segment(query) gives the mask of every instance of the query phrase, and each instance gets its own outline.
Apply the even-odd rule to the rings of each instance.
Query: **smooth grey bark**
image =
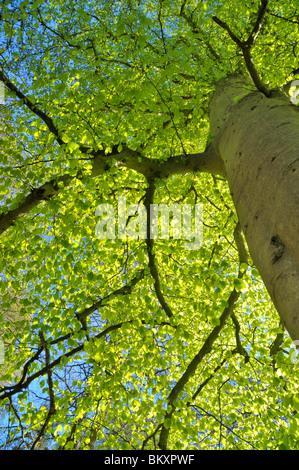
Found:
[[[251,90],[244,78],[232,77],[219,83],[210,104],[210,119],[211,133],[214,138],[218,153],[223,162],[232,197],[248,246],[252,258],[262,278],[277,311],[282,321],[293,340],[299,340],[299,152],[299,108],[292,104],[289,98],[279,91],[272,92],[269,98],[260,92]]]

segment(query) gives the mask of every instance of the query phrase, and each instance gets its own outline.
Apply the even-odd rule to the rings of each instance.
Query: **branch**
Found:
[[[37,11],[39,17],[39,21],[42,26],[49,31],[54,35],[58,37],[67,43],[68,46],[71,47],[78,49],[81,49],[81,45],[73,44],[62,34],[64,33],[60,33],[49,26],[43,19],[40,9],[37,7],[36,11]]]
[[[5,210],[0,215],[0,235],[13,225],[16,220],[24,214],[28,213],[37,206],[41,202],[49,199],[60,192],[62,188],[68,186],[74,177],[73,177],[68,174],[55,178],[37,188],[33,188],[31,192],[19,203],[15,209]],[[62,186],[61,186],[57,183],[62,183]]]
[[[159,424],[154,431],[145,438],[142,445],[141,450],[144,450],[148,441],[155,438],[155,436],[161,427],[163,425]]]
[[[58,130],[53,121],[48,115],[41,110],[28,98],[8,79],[0,69],[0,79],[8,89],[10,89],[30,110],[33,113],[42,119],[42,120],[47,126],[49,130],[55,137],[59,145],[65,144],[61,138],[60,138]]]
[[[222,362],[217,366],[216,366],[212,374],[205,379],[199,386],[195,392],[192,396],[192,401],[194,402],[197,397],[202,390],[215,376],[215,375],[222,367],[227,361],[227,358],[226,358],[222,360]],[[239,352],[235,349],[231,351],[232,356],[233,355]],[[193,406],[192,402],[188,402],[187,405],[192,407]],[[234,313],[233,312],[231,316],[233,317]]]
[[[198,34],[202,36],[202,42],[206,45],[209,50],[211,54],[217,62],[215,63],[219,63],[222,62],[222,59],[211,45],[208,39],[208,35],[205,31],[201,29],[197,23],[195,22],[193,18],[192,19],[193,14],[189,14],[189,15],[185,12],[186,0],[184,0],[181,6],[180,12],[180,16],[185,19],[185,20],[189,25],[191,27],[194,34]]]
[[[168,317],[171,318],[173,314],[171,309],[167,303],[162,292],[160,283],[159,274],[156,264],[155,258],[154,247],[154,243],[151,237],[151,206],[154,202],[154,198],[155,186],[153,180],[149,180],[149,185],[146,192],[145,205],[147,213],[147,236],[146,241],[148,257],[148,265],[152,276],[154,280],[154,288],[158,299],[162,308]]]
[[[250,48],[245,45],[242,49],[244,60],[248,71],[257,89],[261,92],[267,97],[270,97],[270,91],[268,88],[261,79],[255,66],[250,52]]]
[[[88,316],[89,316],[94,312],[103,306],[103,302],[107,301],[109,298],[121,295],[126,295],[131,293],[133,288],[140,280],[144,278],[144,269],[143,269],[138,272],[138,275],[133,278],[129,283],[114,291],[101,299],[100,300],[89,307],[85,309],[81,312],[76,314],[76,316],[80,322],[84,322]]]
[[[24,104],[31,112],[37,116],[44,122],[51,134],[53,134],[57,143],[61,146],[66,144],[60,136],[59,131],[52,118],[47,114],[43,111],[35,104],[15,85],[4,75],[3,71],[0,70],[0,79],[8,89],[10,89]],[[89,155],[96,155],[97,152],[93,150],[88,147],[82,145],[78,147],[78,151],[85,153]]]
[[[270,347],[270,355],[272,358],[272,365],[274,369],[276,366],[276,357],[275,357],[278,353],[278,352],[282,350],[282,346],[284,342],[284,337],[285,329],[282,323],[280,323],[280,332],[279,330],[275,338]]]
[[[46,365],[40,370],[25,380],[30,366],[34,361],[38,360],[40,355],[44,349],[44,341],[43,344],[37,351],[32,358],[31,358],[24,364],[23,371],[21,378],[17,384],[10,386],[5,386],[0,389],[0,392],[4,392],[0,396],[0,400],[11,396],[28,387],[31,382],[51,370],[58,365],[59,365],[63,357],[69,357],[83,350],[84,346],[83,344],[75,348],[60,356],[50,363],[49,359],[46,355]],[[81,312],[76,314],[79,321],[84,322],[89,315],[102,306],[104,301],[106,301],[110,298],[119,295],[123,295],[131,293],[132,289],[144,276],[144,270],[140,270],[137,275],[126,285],[114,291],[89,307],[88,307]],[[108,327],[93,338],[101,338],[113,331],[120,328],[124,323],[131,322],[129,321],[113,325]],[[57,339],[52,340],[49,344],[51,346],[55,345],[60,342],[68,339],[74,334],[71,332]]]
[[[171,408],[169,412],[166,413],[160,436],[159,446],[162,450],[166,449],[170,428],[165,426],[165,420],[171,417],[175,409],[175,402],[189,380],[195,373],[199,365],[211,350],[213,345],[230,316],[234,317],[236,322],[235,327],[238,322],[234,314],[234,308],[242,291],[237,291],[233,289],[228,299],[228,304],[223,311],[219,319],[218,325],[215,327],[207,338],[199,352],[193,359],[182,376],[173,388],[168,397],[168,404]],[[240,223],[238,221],[234,233],[235,241],[236,241],[239,254],[239,267],[238,278],[241,279],[244,275],[247,269],[241,269],[241,264],[248,263],[248,257],[241,231]],[[240,350],[247,360],[248,355],[245,349],[237,341],[237,346],[240,346]]]
[[[202,412],[207,416],[211,417],[221,424],[223,426],[230,432],[236,436],[240,441],[243,441],[250,445],[252,448],[257,450],[257,448],[249,441],[244,438],[239,436],[232,428],[226,425],[221,421],[214,415],[209,412],[206,411],[201,407],[197,405],[193,407]]]
[[[106,154],[105,150],[96,150],[82,145],[78,147],[78,151],[86,155],[91,161],[93,165],[91,177],[96,177],[105,173],[109,168],[123,166],[127,168],[132,169],[142,174],[147,178],[155,177],[158,178],[166,178],[170,175],[201,171],[224,176],[224,168],[215,146],[211,145],[202,153],[183,155],[172,157],[165,161],[159,161],[144,157],[138,151],[134,151],[124,145],[122,151],[119,152],[119,145],[115,145],[110,153]],[[80,169],[74,177],[68,174],[61,175],[53,178],[39,187],[32,190],[30,194],[24,197],[22,202],[19,203],[15,209],[5,209],[0,215],[0,235],[13,225],[16,219],[24,214],[29,212],[41,202],[46,200],[56,195],[74,179],[83,176]],[[31,112],[40,118],[47,125],[48,129],[54,136],[58,145],[65,145],[53,120],[46,113],[41,110],[12,83],[0,69],[0,79],[28,108]]]
[[[228,300],[228,306],[223,311],[219,319],[219,324],[214,328],[205,341],[203,345],[197,354],[189,364],[186,370],[171,391],[168,397],[168,401],[167,402],[170,407],[170,411],[165,415],[165,419],[163,423],[158,446],[161,450],[166,450],[168,438],[170,430],[170,426],[166,427],[165,420],[170,418],[175,410],[175,402],[189,380],[195,373],[199,365],[205,357],[211,350],[213,345],[234,309],[241,292],[238,292],[234,289],[231,293]]]
[[[49,395],[50,401],[49,408],[46,419],[44,423],[30,449],[30,450],[34,450],[39,441],[44,434],[46,430],[52,416],[56,413],[55,406],[55,402],[53,385],[52,374],[50,367],[47,372],[48,379]],[[39,332],[40,340],[41,340],[41,344],[45,352],[45,361],[47,367],[50,363],[50,355],[48,347],[42,332]]]
[[[4,392],[0,396],[0,400],[10,397],[14,395],[24,389],[28,387],[35,379],[48,373],[49,370],[59,365],[63,358],[68,358],[76,354],[84,349],[84,344],[80,344],[80,345],[55,359],[50,363],[46,365],[41,369],[27,378],[27,379],[22,381],[22,379],[16,385],[12,386],[5,386],[0,390]],[[111,325],[101,332],[93,337],[93,339],[98,339],[103,337],[107,335],[111,332],[121,328],[124,323],[131,323],[130,320],[113,325]],[[31,363],[38,357],[36,353],[35,356],[28,361],[25,366],[29,367],[29,361],[31,365]],[[22,377],[24,377],[24,371]],[[43,350],[43,348],[40,349]]]
[[[214,373],[215,375],[227,361],[227,359],[223,359],[221,363],[214,369],[213,373],[202,382],[195,392],[192,397],[192,401],[194,401],[202,390],[209,382],[211,380],[214,378]],[[192,405],[189,401],[188,406],[192,406]]]
[[[230,37],[237,45],[241,49],[247,69],[257,89],[262,92],[265,96],[270,97],[270,91],[261,79],[255,66],[251,54],[251,49],[259,33],[264,20],[268,4],[268,0],[261,0],[261,4],[257,15],[257,19],[251,32],[247,40],[246,41],[242,41],[237,37],[226,23],[221,20],[216,16],[212,17],[213,21],[227,31]]]
[[[237,246],[238,253],[239,257],[239,265],[243,264],[247,264],[247,266],[249,262],[249,258],[242,232],[241,225],[239,221],[238,222],[234,230],[234,239]]]
[[[272,16],[285,21],[295,24],[299,25],[299,21],[297,19],[295,20],[294,21],[293,17],[289,18],[283,17],[270,11],[269,10],[269,14]]]
[[[261,5],[260,5],[256,21],[254,25],[253,29],[246,42],[248,44],[247,45],[251,46],[253,44],[257,37],[261,29],[265,16],[267,9],[268,4],[268,0],[261,0]]]
[[[250,359],[250,357],[246,350],[243,346],[241,341],[240,334],[241,328],[238,320],[234,312],[233,312],[231,316],[233,322],[235,327],[236,345],[237,343],[236,349],[233,351],[235,352],[245,357],[245,363],[248,363]]]
[[[118,151],[119,146],[114,146],[111,152],[106,154],[104,150],[98,150],[93,152],[94,156],[90,156],[92,167],[91,177],[95,178],[102,175],[111,168],[116,168],[123,167],[134,170],[148,178],[166,178],[172,175],[179,174],[184,174],[192,172],[207,172],[224,176],[224,171],[222,162],[212,143],[205,151],[201,153],[175,156],[163,161],[151,159],[143,156],[140,152],[131,150],[124,145],[122,151]],[[50,180],[39,187],[32,190],[30,194],[24,197],[23,201],[18,204],[16,208],[12,209],[4,209],[0,216],[0,235],[13,225],[16,220],[24,214],[28,213],[42,202],[58,194],[75,179],[83,177],[80,169],[75,176],[67,174],[54,177]]]
[[[241,48],[242,48],[242,41],[233,33],[228,25],[217,17],[218,16],[213,16],[212,18],[214,22],[218,24],[220,26],[225,30],[226,30],[233,41]]]

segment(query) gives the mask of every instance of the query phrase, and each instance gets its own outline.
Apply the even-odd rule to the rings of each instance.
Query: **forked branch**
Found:
[[[262,92],[265,96],[270,97],[270,91],[261,78],[254,64],[251,53],[251,50],[256,39],[261,29],[265,16],[267,10],[268,0],[262,0],[260,7],[258,12],[256,21],[250,34],[247,39],[248,40],[243,41],[237,37],[227,24],[221,20],[216,16],[212,17],[213,21],[223,28],[228,33],[230,37],[241,50],[242,52],[247,69],[257,89]]]
[[[194,172],[205,172],[225,176],[222,162],[214,145],[210,144],[204,152],[187,155],[183,154],[171,157],[166,160],[151,159],[143,156],[140,152],[131,150],[124,144],[121,152],[118,145],[113,146],[112,151],[106,154],[104,150],[100,150],[94,151],[94,155],[89,157],[92,164],[92,170],[91,177],[95,178],[102,175],[111,168],[116,167],[122,167],[131,169],[143,175],[147,178],[166,178],[172,175],[179,174],[184,174]],[[2,208],[0,215],[0,235],[13,225],[18,218],[28,213],[36,207],[43,201],[46,201],[60,193],[62,189],[68,187],[77,178],[82,178],[82,171],[78,170],[77,175],[64,174],[56,176],[47,182],[37,188],[33,188],[29,194],[25,196],[13,209],[7,208]]]

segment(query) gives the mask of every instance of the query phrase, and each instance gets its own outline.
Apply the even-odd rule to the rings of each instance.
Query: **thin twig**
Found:
[[[49,396],[50,402],[48,412],[44,423],[39,432],[30,449],[30,450],[34,450],[36,446],[44,434],[47,428],[52,416],[56,413],[55,404],[55,400],[51,368],[48,368],[47,373],[48,380]],[[40,330],[39,335],[41,342],[41,344],[45,352],[45,362],[47,368],[50,363],[50,355],[47,343],[42,332]]]
[[[253,449],[256,449],[254,445],[249,441],[240,436],[230,427],[221,422],[221,423],[227,430],[233,434],[241,441],[243,441],[250,445]],[[197,405],[193,407],[199,410],[207,416],[211,417],[217,421],[219,424],[220,422],[220,420],[214,415],[209,412],[206,411],[201,407]]]

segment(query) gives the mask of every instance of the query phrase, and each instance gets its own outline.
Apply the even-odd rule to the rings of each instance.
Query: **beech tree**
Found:
[[[299,449],[298,362],[295,349],[299,342],[299,179],[299,129],[298,96],[299,10],[296,2],[276,1],[147,0],[57,1],[1,0],[0,79],[4,85],[5,103],[1,105],[1,278],[1,333],[6,352],[1,378],[1,449]],[[153,205],[168,209],[170,231],[161,223],[159,236],[153,236]],[[194,222],[188,238],[177,217],[184,213]],[[18,320],[13,322],[5,312],[14,310],[17,301]],[[11,291],[27,293],[14,301]],[[200,245],[196,236],[203,229]],[[194,216],[202,209],[201,221]]]

